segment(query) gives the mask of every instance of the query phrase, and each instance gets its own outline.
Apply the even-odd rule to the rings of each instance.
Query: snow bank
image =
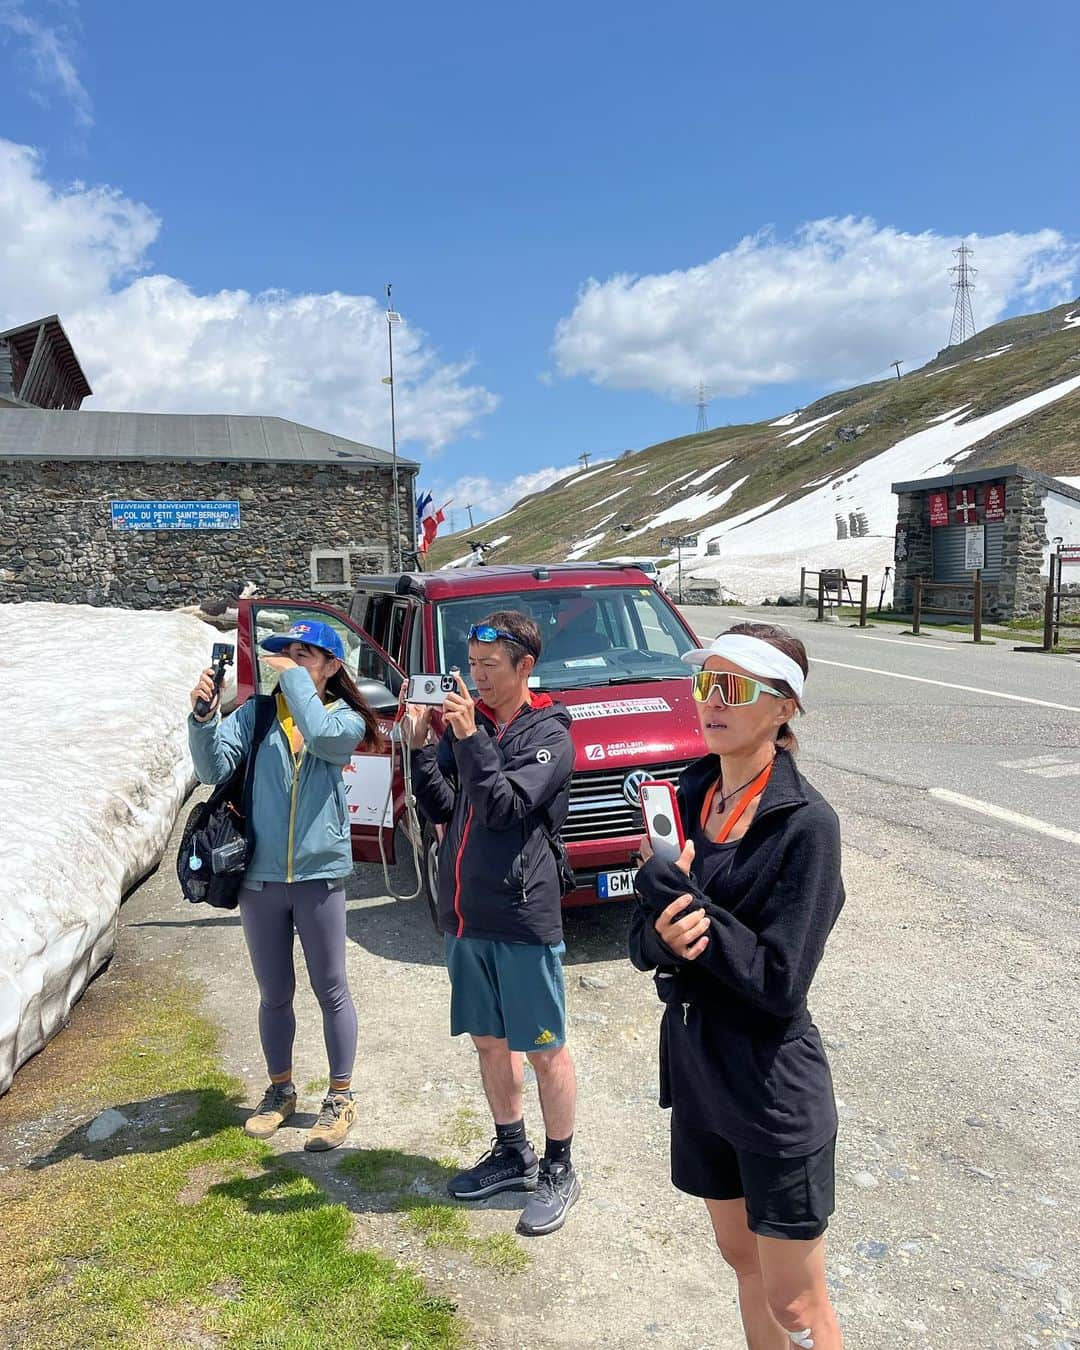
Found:
[[[798,593],[801,567],[813,571],[841,566],[849,577],[868,576],[871,608],[877,604],[885,567],[893,563],[894,539],[890,538],[868,537],[835,541],[786,551],[727,557],[721,555],[695,560],[692,570],[688,569],[684,553],[683,576],[685,589],[691,589],[695,583],[719,584],[737,600],[746,604],[759,604],[764,600]],[[886,604],[891,600],[891,585],[885,596]],[[816,578],[812,578],[811,589],[816,595]],[[857,604],[858,592],[853,588],[853,595]]]
[[[194,781],[187,746],[188,692],[222,634],[188,615],[30,603],[0,606],[0,714],[5,728],[0,758],[0,794],[5,806],[0,837],[0,1093],[7,1091],[16,1068],[52,1038],[89,981],[112,953],[121,895],[159,860],[183,800]]]

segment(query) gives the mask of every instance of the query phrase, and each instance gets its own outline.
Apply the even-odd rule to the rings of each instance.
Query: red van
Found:
[[[334,624],[344,639],[350,671],[389,731],[403,677],[413,673],[468,672],[466,633],[470,625],[495,609],[515,609],[529,613],[540,627],[545,647],[529,683],[567,705],[576,753],[568,816],[563,833],[579,885],[563,902],[569,907],[623,898],[632,894],[630,854],[643,829],[637,791],[647,778],[674,780],[704,749],[682,653],[701,644],[676,607],[638,568],[630,565],[560,564],[539,566],[497,566],[360,578],[348,614],[320,601],[252,599],[240,602],[237,668],[239,701],[272,685],[275,675],[252,660],[258,640],[307,616]],[[405,809],[400,766],[388,756],[356,754],[345,773],[356,859],[378,861],[380,828],[387,859],[394,860],[394,829]],[[425,895],[435,914],[438,840],[434,827],[425,823],[422,841]]]

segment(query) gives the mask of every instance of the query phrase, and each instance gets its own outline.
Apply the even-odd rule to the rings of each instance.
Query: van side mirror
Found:
[[[398,698],[382,681],[357,675],[355,679],[356,687],[370,708],[378,715],[390,717],[395,716],[398,706]]]

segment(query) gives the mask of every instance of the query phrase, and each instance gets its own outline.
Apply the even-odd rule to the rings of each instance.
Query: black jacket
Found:
[[[661,1105],[682,1105],[689,1124],[728,1135],[737,1146],[770,1153],[808,1152],[824,1143],[836,1128],[828,1066],[807,1006],[807,993],[845,898],[841,876],[839,823],[833,809],[799,773],[790,754],[780,751],[754,817],[711,895],[700,889],[697,865],[688,879],[672,864],[651,858],[636,875],[638,902],[632,915],[629,942],[631,961],[640,970],[655,970],[657,990],[666,1005],[661,1044]],[[654,920],[667,903],[688,892],[710,917],[709,944],[694,961],[680,961],[655,933]],[[708,755],[688,767],[681,778],[677,796],[687,838],[700,833],[699,815],[707,789],[719,774],[719,758]]]
[[[459,742],[449,727],[437,747],[429,746],[412,752],[413,785],[420,808],[431,822],[448,826],[439,848],[439,921],[442,931],[456,936],[536,944],[556,944],[562,940],[562,895],[558,867],[549,835],[557,834],[566,818],[574,756],[568,710],[545,695],[530,695],[531,703],[522,707],[500,734],[489,710],[477,704],[477,733]]]

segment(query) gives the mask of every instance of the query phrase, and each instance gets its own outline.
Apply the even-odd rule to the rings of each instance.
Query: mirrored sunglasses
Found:
[[[692,690],[694,699],[701,703],[707,703],[715,692],[719,697],[719,701],[727,707],[747,706],[755,703],[761,694],[782,698],[786,695],[754,678],[727,672],[700,670],[692,676]]]
[[[529,645],[514,635],[504,630],[498,629],[491,625],[483,624],[471,624],[468,630],[467,640],[485,643],[493,643],[499,640],[508,641],[520,646],[531,652]]]

